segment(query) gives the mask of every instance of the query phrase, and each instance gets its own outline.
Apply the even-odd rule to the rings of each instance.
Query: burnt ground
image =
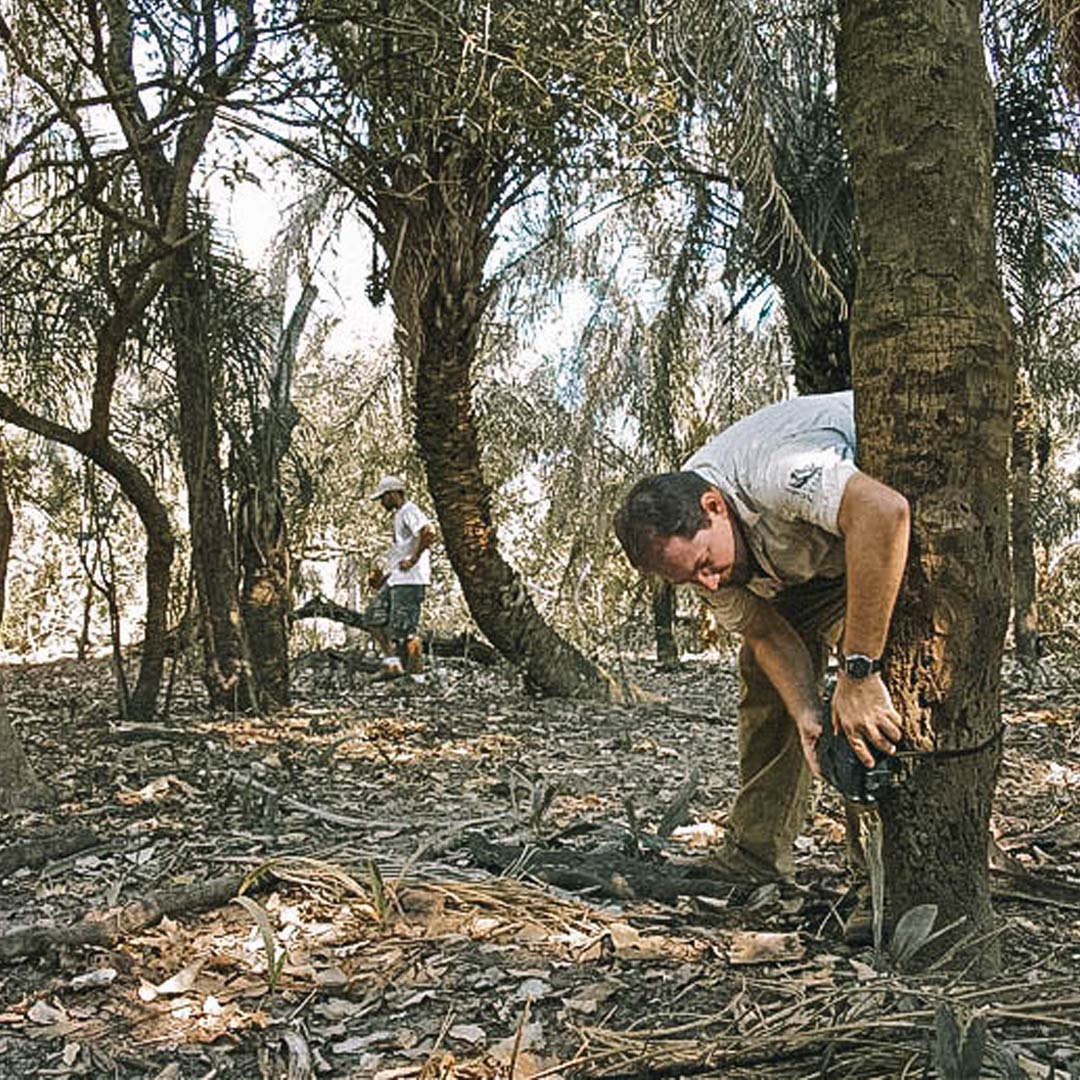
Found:
[[[505,669],[441,659],[425,684],[374,685],[348,654],[330,651],[297,659],[294,706],[267,720],[206,715],[194,686],[173,693],[168,716],[149,731],[118,722],[109,670],[99,661],[7,669],[8,712],[57,802],[47,810],[5,816],[0,878],[0,1077],[218,1078],[607,1076],[961,1077],[981,1076],[1080,1077],[1080,693],[1065,675],[1027,691],[1007,677],[1005,751],[994,824],[1004,873],[996,877],[1003,974],[978,984],[947,971],[902,975],[894,959],[844,947],[840,933],[846,886],[840,800],[822,791],[799,844],[797,885],[742,894],[637,899],[629,866],[653,867],[661,881],[680,871],[669,859],[718,843],[735,782],[734,675],[726,660],[689,660],[677,674],[636,667],[636,681],[667,700],[634,708],[536,700]],[[114,939],[78,945],[13,935],[19,926],[66,928],[137,901],[164,897],[168,914],[156,921],[130,906]],[[80,850],[20,869],[2,861],[12,844],[88,832]],[[543,852],[589,853],[557,886],[535,878]],[[500,873],[493,869],[492,844],[513,845],[519,858]],[[948,1050],[952,1023],[968,1033],[967,1050]],[[218,897],[200,905],[193,891],[217,882]]]

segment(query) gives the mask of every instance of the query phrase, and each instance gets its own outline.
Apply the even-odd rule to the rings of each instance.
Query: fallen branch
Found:
[[[57,859],[63,858],[95,846],[100,842],[96,834],[89,829],[77,829],[71,832],[34,837],[0,848],[0,880],[18,869],[25,868],[36,870]]]
[[[995,838],[990,836],[988,856],[992,894],[998,897],[1017,899],[1045,904],[1071,910],[1080,910],[1080,886],[1029,869],[999,846]]]
[[[302,802],[291,797],[283,795],[275,789],[253,778],[248,777],[243,780],[242,786],[265,795],[276,803],[306,814],[311,817],[333,824],[354,828],[369,829],[372,823],[358,818],[328,810]]]
[[[445,657],[458,657],[484,664],[493,664],[500,656],[493,647],[470,633],[464,632],[453,635],[443,635],[430,632],[422,634],[425,649],[433,655]],[[366,629],[363,613],[320,596],[310,599],[291,613],[292,620],[323,618],[357,629]]]
[[[245,875],[234,874],[186,886],[154,892],[143,898],[134,900],[118,909],[91,911],[79,923],[64,927],[25,927],[16,929],[0,937],[0,961],[40,955],[54,948],[87,945],[111,947],[130,934],[152,925],[164,916],[193,913],[222,906],[236,896],[245,880]]]
[[[730,897],[739,888],[713,878],[682,876],[674,873],[670,861],[653,865],[633,858],[612,853],[547,850],[491,842],[479,833],[471,833],[467,838],[468,850],[478,865],[492,872],[524,874],[563,889],[619,899],[653,899],[670,903],[682,896]]]
[[[1080,886],[1028,871],[1016,872],[991,867],[990,880],[992,895],[1002,899],[1016,899],[1074,911],[1080,911]]]

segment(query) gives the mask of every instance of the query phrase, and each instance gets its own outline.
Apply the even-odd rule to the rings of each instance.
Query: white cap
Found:
[[[394,475],[385,475],[379,481],[370,498],[373,500],[379,500],[384,494],[395,491],[405,492],[405,483],[401,478]]]

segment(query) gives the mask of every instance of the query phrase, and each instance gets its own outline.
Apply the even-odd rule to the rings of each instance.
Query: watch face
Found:
[[[861,655],[853,655],[845,659],[845,673],[851,678],[859,680],[864,679],[869,677],[873,670],[873,661],[868,657]]]

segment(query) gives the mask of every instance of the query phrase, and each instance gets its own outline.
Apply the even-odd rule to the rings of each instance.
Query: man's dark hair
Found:
[[[678,536],[690,539],[709,524],[709,518],[701,504],[702,494],[715,486],[695,472],[669,472],[646,477],[637,482],[625,497],[615,516],[614,525],[616,534],[631,564],[637,569],[649,570],[655,567],[661,546],[671,537]]]

